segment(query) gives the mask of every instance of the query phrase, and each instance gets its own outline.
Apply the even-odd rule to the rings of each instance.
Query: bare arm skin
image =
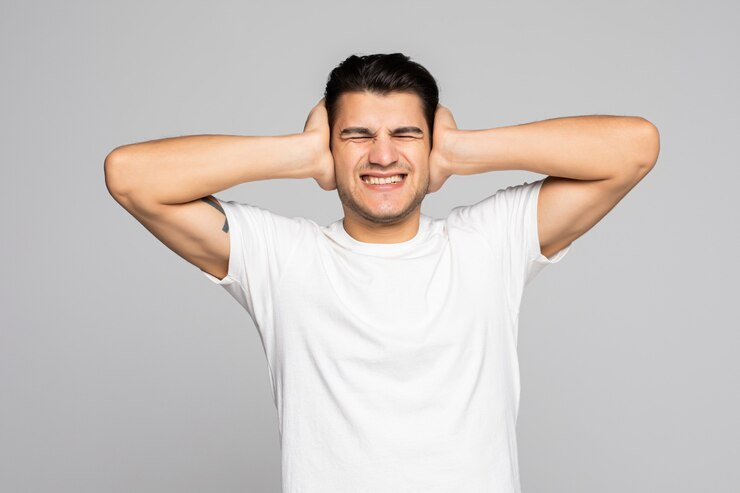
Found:
[[[458,130],[448,108],[439,106],[435,118],[435,135],[436,147],[435,159],[437,182],[441,183],[449,176],[455,174],[466,175],[492,171],[518,169],[549,175],[543,183],[538,200],[538,231],[542,254],[549,257],[567,246],[594,226],[655,166],[659,152],[659,132],[653,124],[640,117],[600,115],[557,118],[519,125],[480,130]]]
[[[170,205],[187,203],[246,182],[278,178],[307,178],[311,176],[312,139],[301,133],[283,136],[265,136],[197,135],[169,138],[122,146],[113,150],[106,159],[105,167],[109,188],[118,195]]]
[[[121,146],[108,153],[104,165],[106,186],[114,199],[166,246],[192,264],[220,279],[227,275],[230,244],[228,222],[220,205],[212,194],[242,183],[275,178],[314,178],[322,188],[329,189],[334,184],[333,161],[328,145],[329,132],[323,100],[310,113],[302,133],[280,136],[263,136],[199,135],[169,138]]]

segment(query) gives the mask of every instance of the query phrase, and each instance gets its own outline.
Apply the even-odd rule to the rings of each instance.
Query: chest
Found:
[[[484,242],[468,237],[464,245],[450,242],[433,254],[412,258],[387,258],[333,251],[328,248],[317,248],[302,259],[296,259],[287,271],[276,297],[278,316],[291,325],[341,325],[364,326],[377,333],[408,340],[424,338],[432,324],[474,326],[498,319],[505,320],[508,316],[505,277],[499,268],[501,264]]]

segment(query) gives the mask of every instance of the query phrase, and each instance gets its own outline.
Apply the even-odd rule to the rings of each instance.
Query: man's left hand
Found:
[[[428,190],[428,194],[438,191],[449,177],[453,174],[452,165],[452,150],[454,145],[454,141],[459,131],[453,116],[449,109],[443,106],[438,104],[435,114],[432,146],[429,158],[430,181]]]

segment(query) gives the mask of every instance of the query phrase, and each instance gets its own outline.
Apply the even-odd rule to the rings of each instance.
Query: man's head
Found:
[[[405,55],[395,53],[360,56],[352,55],[333,69],[329,76],[324,96],[331,133],[330,146],[334,158],[337,190],[345,210],[345,215],[365,223],[390,224],[398,223],[412,215],[418,216],[420,205],[427,192],[429,181],[429,162],[435,113],[439,98],[436,81],[426,69]],[[383,187],[364,182],[365,175],[390,175],[403,174],[403,181],[396,185]]]

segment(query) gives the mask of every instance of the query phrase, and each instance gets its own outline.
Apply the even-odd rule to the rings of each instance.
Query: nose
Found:
[[[393,142],[391,137],[386,135],[380,135],[373,141],[369,155],[369,160],[371,164],[375,164],[385,166],[396,163],[398,160],[398,153],[395,145]]]

